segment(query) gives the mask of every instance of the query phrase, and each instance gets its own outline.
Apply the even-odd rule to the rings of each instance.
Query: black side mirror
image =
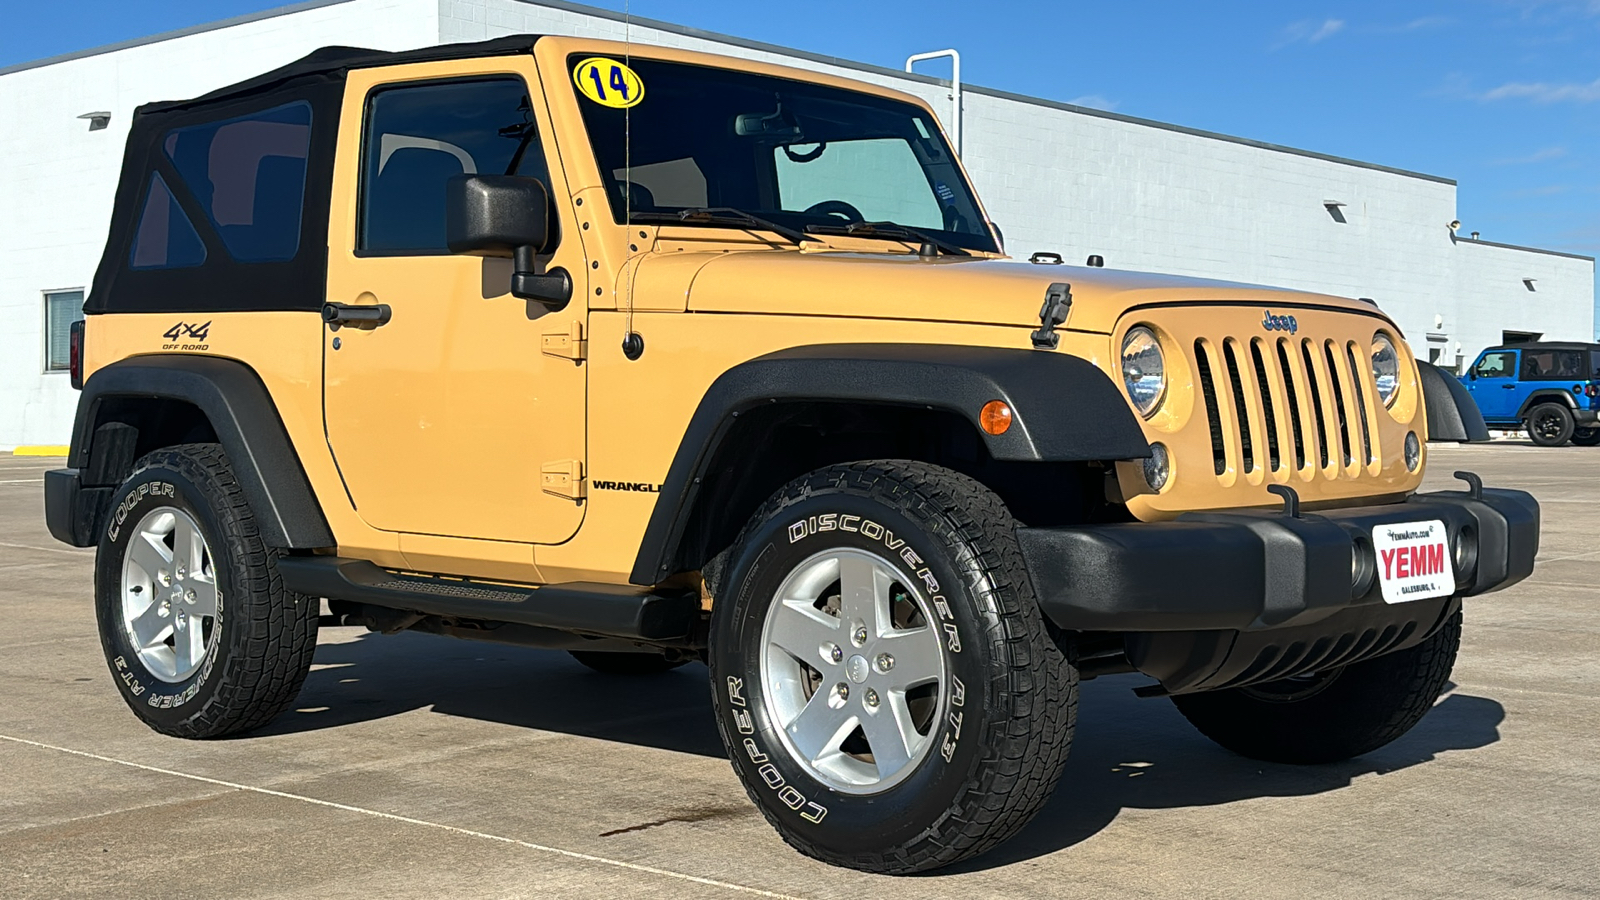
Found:
[[[511,256],[514,262],[510,293],[519,298],[538,302],[553,310],[560,310],[570,301],[573,281],[564,269],[557,268],[543,274],[537,273],[536,257],[554,244],[551,222],[551,205],[546,187],[534,177],[504,175],[458,175],[446,181],[446,244],[452,253],[486,256]]]

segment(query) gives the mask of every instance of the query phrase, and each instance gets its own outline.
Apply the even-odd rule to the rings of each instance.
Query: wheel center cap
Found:
[[[857,684],[863,683],[867,678],[869,673],[869,665],[866,659],[860,655],[854,655],[847,662],[845,667],[848,678],[853,682]]]

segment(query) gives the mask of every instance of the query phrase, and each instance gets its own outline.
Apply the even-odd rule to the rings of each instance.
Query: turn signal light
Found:
[[[986,433],[997,436],[1005,433],[1011,426],[1013,419],[1013,413],[1008,404],[999,400],[992,400],[985,404],[980,411],[980,425]]]
[[[69,329],[69,375],[71,387],[81,390],[83,385],[84,320],[79,320],[72,323]]]

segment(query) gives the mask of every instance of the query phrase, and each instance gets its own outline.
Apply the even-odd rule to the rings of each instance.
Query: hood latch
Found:
[[[1072,304],[1071,288],[1069,283],[1052,283],[1047,290],[1045,300],[1040,312],[1041,328],[1031,333],[1032,346],[1036,349],[1057,349],[1060,337],[1054,330],[1066,321]]]

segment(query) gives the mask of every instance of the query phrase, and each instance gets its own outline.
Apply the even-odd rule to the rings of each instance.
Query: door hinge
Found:
[[[583,462],[579,460],[562,460],[544,464],[541,469],[541,489],[546,493],[574,500],[582,500],[585,496],[585,479]]]
[[[550,356],[575,360],[583,360],[586,355],[586,342],[582,321],[573,321],[567,330],[542,334],[542,353]]]

